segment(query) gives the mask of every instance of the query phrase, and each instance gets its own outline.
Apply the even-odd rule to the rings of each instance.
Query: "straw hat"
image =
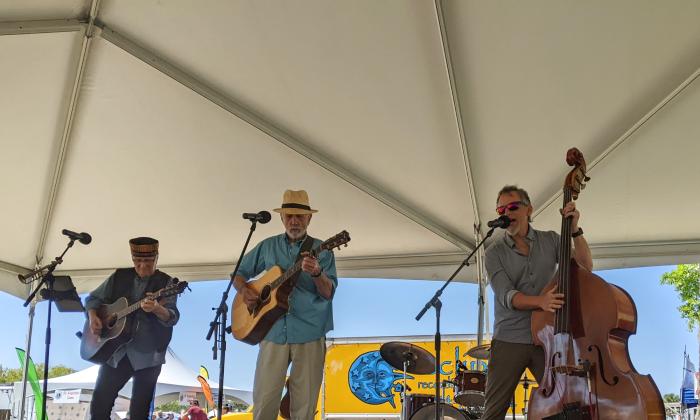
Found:
[[[310,208],[307,191],[303,190],[296,191],[290,190],[286,190],[283,195],[282,205],[281,208],[277,208],[273,210],[278,213],[295,214],[310,214],[315,213],[318,211]]]

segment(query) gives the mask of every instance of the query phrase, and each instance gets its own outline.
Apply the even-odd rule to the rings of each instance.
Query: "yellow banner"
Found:
[[[356,344],[331,344],[326,355],[323,411],[327,413],[386,413],[400,413],[401,409],[400,393],[403,382],[403,372],[393,367],[380,356],[381,343],[360,343]],[[466,355],[467,351],[476,345],[476,341],[443,341],[441,347],[441,381],[448,381],[444,390],[444,401],[455,405],[455,384],[457,384],[458,400],[480,401],[479,392],[484,392],[485,373],[487,369],[487,361],[478,361]],[[412,394],[435,395],[435,372],[426,375],[407,374],[406,384]],[[515,393],[515,414],[522,414],[524,399],[523,386],[521,382]],[[434,342],[414,342],[413,344],[426,350],[434,355]],[[457,376],[456,360],[465,364],[470,372]],[[531,382],[528,391],[528,399],[533,387]],[[527,370],[527,378],[532,379],[532,374]]]

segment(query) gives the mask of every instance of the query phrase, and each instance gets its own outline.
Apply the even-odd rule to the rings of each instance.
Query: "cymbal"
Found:
[[[490,354],[490,350],[491,344],[482,344],[484,345],[474,347],[468,350],[467,355],[473,358],[486,360],[489,359]]]
[[[381,357],[393,367],[399,370],[403,371],[404,367],[404,360],[406,363],[406,372],[416,374],[429,374],[435,372],[435,358],[426,350],[410,343],[400,342],[388,342],[381,345],[380,352]]]

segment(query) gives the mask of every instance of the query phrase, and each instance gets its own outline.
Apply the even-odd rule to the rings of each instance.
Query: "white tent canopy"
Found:
[[[200,383],[196,380],[198,373],[189,368],[176,356],[172,350],[168,349],[166,356],[166,362],[163,366],[156,386],[155,397],[182,392],[202,392]],[[82,389],[93,390],[97,379],[99,369],[99,365],[95,365],[83,370],[59,377],[48,379],[48,391],[62,389]],[[225,395],[235,398],[248,404],[252,404],[252,392],[224,386]],[[119,391],[119,394],[130,399],[131,395],[132,379]],[[21,393],[21,382],[16,382],[14,395],[19,397]],[[208,381],[212,391],[216,392],[218,388],[218,383]],[[27,389],[28,395],[32,395],[32,389],[28,385]]]
[[[16,274],[50,261],[64,246],[63,228],[92,233],[94,243],[71,250],[60,269],[72,275],[81,292],[93,288],[113,267],[129,265],[127,239],[145,234],[161,239],[160,266],[170,273],[187,280],[225,278],[239,253],[249,226],[239,214],[279,206],[283,190],[305,188],[317,210],[309,231],[322,239],[346,228],[353,237],[349,247],[338,254],[339,274],[345,277],[446,278],[485,232],[485,221],[494,217],[495,194],[505,183],[518,183],[532,194],[536,226],[558,229],[559,190],[567,170],[563,157],[570,146],[578,146],[588,159],[591,181],[580,199],[581,223],[592,246],[597,269],[694,261],[700,253],[700,225],[684,216],[700,205],[696,191],[700,97],[700,2],[684,0],[561,1],[407,1],[403,0],[275,1],[35,0],[0,3],[0,138],[2,154],[0,180],[5,205],[0,220],[0,288],[18,296],[27,296],[27,287],[16,280]],[[252,243],[281,230],[279,221],[259,226]],[[460,280],[475,281],[476,270],[464,270]]]

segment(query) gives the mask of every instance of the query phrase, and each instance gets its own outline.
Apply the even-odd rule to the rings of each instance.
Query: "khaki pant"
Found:
[[[315,341],[301,344],[277,344],[263,340],[260,345],[255,374],[253,396],[253,405],[254,420],[276,420],[279,412],[279,407],[288,367],[291,363],[291,370],[289,378],[291,420],[312,420],[317,406],[318,396],[322,380],[325,357],[325,337]]]
[[[525,368],[529,368],[539,384],[544,372],[544,353],[542,348],[528,344],[510,343],[497,340],[492,340],[491,349],[487,374],[485,411],[482,420],[503,420],[511,403],[516,388]]]

